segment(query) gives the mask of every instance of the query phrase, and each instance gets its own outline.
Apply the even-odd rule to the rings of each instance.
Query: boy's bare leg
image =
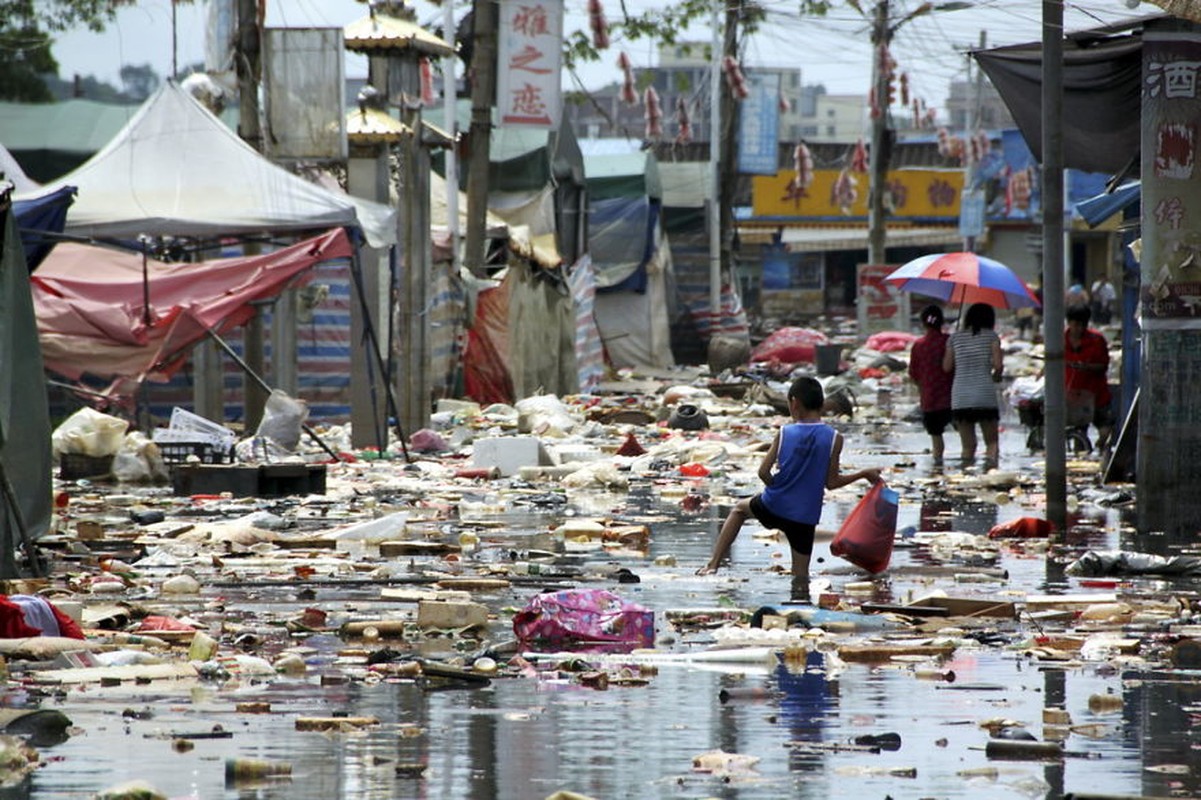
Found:
[[[738,501],[732,509],[723,524],[710,559],[705,566],[696,571],[698,575],[705,575],[717,572],[720,564],[728,555],[729,550],[746,520],[750,518],[749,499],[744,499]]]
[[[935,462],[940,462],[943,460],[945,449],[945,442],[942,434],[938,434],[931,437],[932,445],[932,456]]]
[[[809,570],[811,555],[798,552],[793,548],[792,557],[791,600],[795,602],[810,603],[810,579]]]

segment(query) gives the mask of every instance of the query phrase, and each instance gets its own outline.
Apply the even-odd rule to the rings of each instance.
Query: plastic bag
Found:
[[[888,488],[882,481],[874,485],[851,512],[831,542],[830,550],[833,555],[841,557],[873,574],[881,572],[889,566],[896,530],[899,499],[897,492]]]
[[[993,526],[987,534],[989,539],[1006,538],[1047,538],[1055,528],[1048,520],[1032,517],[1022,517],[1011,521]]]
[[[120,449],[125,437],[128,426],[127,421],[85,407],[80,409],[69,417],[54,430],[51,437],[53,452],[56,457],[65,453],[80,454],[96,457],[115,455]]]
[[[256,431],[256,436],[268,438],[289,452],[294,451],[299,444],[304,423],[308,416],[309,410],[306,401],[293,398],[281,390],[275,389],[269,395],[264,408],[263,417]]]
[[[522,643],[540,643],[558,647],[570,644],[626,644],[637,647],[652,647],[654,642],[654,612],[636,604],[628,602],[607,590],[599,589],[577,590],[573,589],[537,595],[513,619],[513,630]]]

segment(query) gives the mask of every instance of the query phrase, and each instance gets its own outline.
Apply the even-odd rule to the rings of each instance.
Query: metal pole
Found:
[[[969,53],[968,59],[969,77],[968,85],[972,87],[972,95],[970,99],[970,105],[965,114],[965,138],[969,143],[975,132],[981,128],[982,108],[983,72],[979,65],[976,65],[974,81],[971,80],[972,59]],[[968,157],[965,163],[965,181],[963,197],[966,201],[976,190],[974,179],[977,171],[977,162],[972,156],[973,150],[968,143],[967,152]],[[963,247],[964,252],[974,252],[976,245],[976,234],[970,233],[964,236]],[[987,44],[987,31],[981,30],[979,36],[979,51],[985,51]]]
[[[451,139],[451,145],[445,151],[445,168],[447,220],[451,253],[451,276],[457,275],[459,260],[459,183],[457,149],[457,115],[456,111],[457,99],[456,57],[453,53],[443,59],[444,126]],[[444,38],[452,48],[456,48],[454,10],[451,0],[443,2],[443,28]]]
[[[1064,192],[1062,116],[1063,108],[1063,0],[1042,0],[1042,126],[1043,280],[1045,367],[1046,494],[1048,519],[1054,526],[1059,537],[1066,533],[1066,471],[1064,363]]]
[[[872,85],[877,113],[871,121],[868,220],[868,263],[874,265],[886,264],[886,247],[885,198],[889,157],[887,138],[888,112],[888,75],[880,62],[891,41],[891,32],[889,20],[889,0],[880,0],[876,7],[872,35]]]
[[[710,338],[715,331],[720,318],[721,298],[721,200],[722,193],[720,163],[721,155],[721,59],[723,50],[721,4],[720,0],[714,0],[712,12],[712,32],[710,78],[710,112],[709,163],[711,187],[711,196],[708,211],[710,262],[709,278],[710,284]]]

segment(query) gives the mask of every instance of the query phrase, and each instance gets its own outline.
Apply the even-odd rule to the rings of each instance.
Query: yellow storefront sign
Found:
[[[792,170],[778,172],[775,176],[753,176],[753,218],[785,219],[792,218],[863,218],[867,216],[868,175],[853,175],[853,201],[843,206],[851,195],[836,184],[841,170],[815,170],[812,184],[803,191],[796,191],[792,185],[795,174]],[[957,219],[960,209],[960,198],[964,184],[963,170],[939,169],[904,169],[889,172],[887,177],[891,199],[890,218]]]

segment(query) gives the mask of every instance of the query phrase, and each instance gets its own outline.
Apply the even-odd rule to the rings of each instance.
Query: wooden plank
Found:
[[[867,603],[861,605],[861,610],[867,613],[894,613],[911,616],[924,617],[946,617],[950,614],[947,608],[933,605],[907,605]]]
[[[1097,604],[1104,604],[1117,602],[1117,594],[1111,593],[1076,594],[1054,595],[1031,595],[1026,597],[1025,602],[1027,609],[1032,611],[1053,608],[1076,607]]]
[[[197,677],[198,673],[192,665],[187,663],[169,663],[165,664],[93,667],[39,671],[26,673],[26,681],[37,684],[79,684],[134,680],[177,680]]]
[[[372,716],[354,717],[298,717],[295,721],[295,731],[333,731],[348,730],[374,726],[379,724],[378,718]]]
[[[886,661],[896,656],[907,656],[914,655],[927,656],[932,658],[950,656],[956,648],[954,644],[936,645],[912,644],[879,644],[877,645],[846,645],[838,648],[838,655],[846,661],[851,662],[863,662]]]
[[[970,617],[990,617],[1014,619],[1018,616],[1014,602],[992,599],[959,598],[951,597],[926,597],[915,602],[923,606],[930,606],[946,609],[947,615],[953,617],[959,616]]]
[[[408,556],[435,556],[460,553],[462,549],[459,545],[447,543],[405,540],[406,541],[387,541],[379,543],[379,550],[381,558],[390,558]]]

